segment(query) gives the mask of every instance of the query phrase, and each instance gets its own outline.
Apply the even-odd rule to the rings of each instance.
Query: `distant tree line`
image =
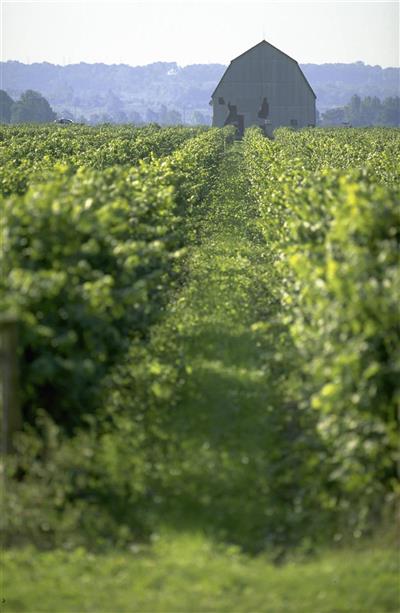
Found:
[[[324,126],[348,124],[355,127],[373,125],[396,127],[400,126],[400,96],[388,97],[382,100],[375,96],[369,96],[362,98],[355,94],[347,105],[326,110],[319,117],[319,124]],[[104,112],[94,113],[86,117],[81,115],[77,118],[66,108],[62,113],[63,117],[82,122],[87,122],[91,124],[108,123],[132,123],[136,124],[155,123],[162,125],[174,125],[187,123],[200,125],[209,123],[209,118],[200,111],[192,111],[185,116],[175,109],[170,109],[162,103],[157,109],[148,108],[143,115],[133,110],[125,113],[121,100],[109,90],[108,95],[108,103]],[[18,100],[14,101],[6,91],[0,89],[0,123],[12,124],[21,123],[47,123],[55,120],[57,116],[47,100],[38,92],[29,89],[23,93]]]
[[[330,109],[321,114],[320,125],[336,125],[349,124],[355,127],[374,125],[396,127],[400,127],[400,96],[388,97],[381,101],[378,97],[374,97],[368,96],[362,99],[359,95],[353,95],[350,101],[347,105]]]
[[[164,103],[157,107],[148,107],[142,114],[135,110],[131,110],[123,111],[121,101],[110,91],[105,112],[93,113],[88,116],[86,120],[89,124],[110,123],[133,123],[137,125],[152,123],[157,123],[163,126],[180,125],[184,124],[199,125],[206,125],[210,123],[208,117],[200,111],[189,112],[185,114],[173,108],[168,108]],[[69,116],[68,111],[64,111],[62,116]]]
[[[106,105],[104,112],[92,113],[87,116],[81,114],[77,117],[68,109],[64,109],[57,115],[81,123],[88,123],[94,125],[104,123],[133,123],[138,125],[148,123],[157,123],[161,125],[176,125],[186,123],[201,125],[209,124],[208,117],[198,111],[193,111],[184,117],[182,113],[163,104],[153,109],[148,107],[146,112],[141,114],[134,110],[125,112],[119,98],[112,92],[108,92]],[[5,90],[0,90],[0,123],[12,124],[23,123],[45,123],[54,121],[57,116],[47,100],[38,92],[31,90],[25,91],[16,102]]]
[[[56,120],[56,114],[51,107],[48,101],[39,93],[32,90],[28,90],[23,93],[18,101],[14,101],[5,90],[0,90],[0,123],[12,124],[23,123],[46,123]]]

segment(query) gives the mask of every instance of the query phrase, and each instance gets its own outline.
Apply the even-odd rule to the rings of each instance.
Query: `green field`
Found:
[[[16,453],[6,461],[3,521],[5,611],[163,611],[324,612],[375,613],[400,610],[398,549],[391,525],[398,495],[396,475],[399,361],[398,346],[400,131],[395,129],[279,130],[271,142],[253,128],[237,143],[230,129],[89,128],[27,127],[0,128],[3,248],[0,307],[19,316],[20,395],[26,428],[15,439]]]

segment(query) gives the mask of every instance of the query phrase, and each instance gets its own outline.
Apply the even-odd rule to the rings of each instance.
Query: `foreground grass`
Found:
[[[71,552],[58,550],[51,552],[39,552],[29,549],[3,552],[3,608],[4,612],[55,613],[90,612],[97,613],[139,612],[143,613],[208,612],[297,613],[378,613],[399,611],[398,556],[395,551],[381,549],[352,551],[344,550],[333,552],[309,561],[293,561],[278,567],[273,565],[264,557],[250,558],[235,548],[219,546],[199,535],[182,535],[169,538],[161,538],[150,547],[142,548],[131,547],[131,551],[94,555],[81,548]]]

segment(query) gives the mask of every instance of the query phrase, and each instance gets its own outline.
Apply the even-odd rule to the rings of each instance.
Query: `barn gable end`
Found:
[[[315,94],[296,61],[266,41],[261,42],[232,60],[212,95],[213,115],[213,125],[218,127],[231,123],[238,128],[239,133],[251,125],[259,125],[268,135],[272,135],[273,130],[277,127],[286,125],[298,128],[315,124]]]

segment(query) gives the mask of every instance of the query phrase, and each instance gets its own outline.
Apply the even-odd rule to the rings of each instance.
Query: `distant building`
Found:
[[[231,124],[236,126],[240,137],[246,128],[253,125],[259,125],[267,135],[271,136],[274,129],[280,126],[287,126],[295,128],[314,126],[316,121],[315,94],[296,61],[264,40],[258,44],[232,60],[212,95],[213,117],[213,126],[220,127]]]
[[[62,117],[63,118],[61,118],[54,120],[54,123],[59,124],[72,124],[74,123],[71,119]]]

